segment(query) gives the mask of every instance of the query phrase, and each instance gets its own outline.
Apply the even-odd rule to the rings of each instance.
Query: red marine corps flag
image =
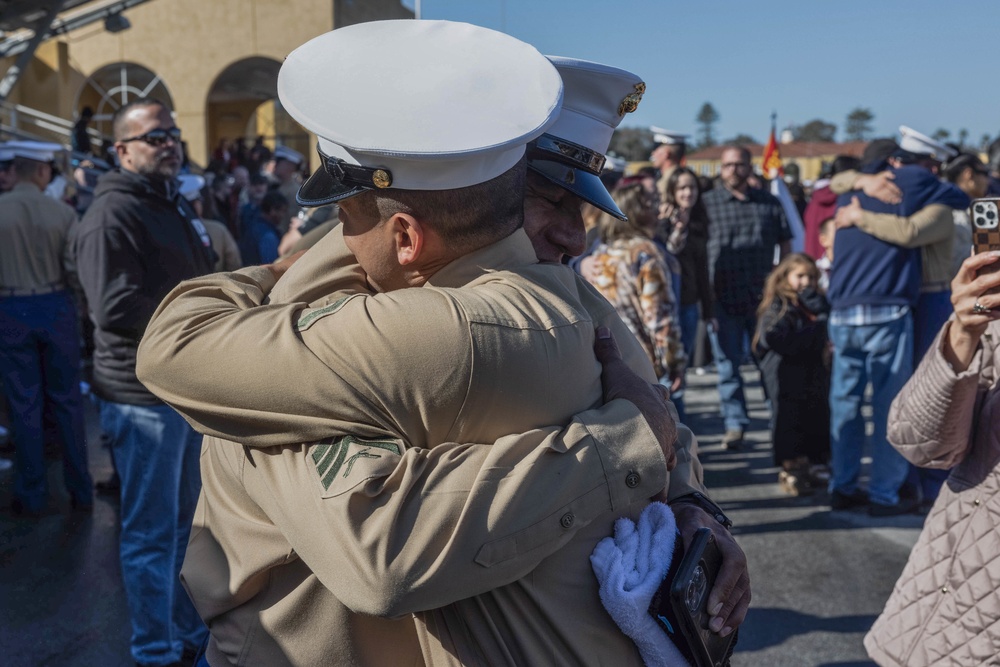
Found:
[[[804,228],[798,210],[784,181],[784,171],[775,134],[776,113],[771,115],[772,122],[770,136],[764,149],[762,161],[762,172],[765,178],[771,179],[770,192],[780,201],[793,236],[791,246],[793,252],[802,252],[804,248]],[[780,259],[776,248],[775,263]]]
[[[780,176],[784,177],[784,170],[776,138],[775,131],[774,116],[772,116],[772,124],[769,138],[763,151],[762,168],[762,173],[766,178],[773,179]]]

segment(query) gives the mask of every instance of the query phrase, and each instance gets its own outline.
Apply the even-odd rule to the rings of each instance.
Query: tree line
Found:
[[[624,127],[616,130],[611,142],[609,152],[618,157],[632,161],[647,160],[653,144],[652,132],[646,128]],[[697,131],[694,151],[720,144],[734,144],[741,145],[762,143],[752,136],[742,133],[720,142],[715,131],[720,115],[710,102],[704,102],[696,116]],[[867,141],[872,139],[874,115],[870,108],[858,107],[847,113],[844,126],[844,141]],[[836,124],[818,118],[791,128],[795,142],[834,142],[838,128]],[[985,151],[991,140],[989,134],[984,134],[977,143],[970,142],[969,132],[964,128],[953,134],[945,128],[940,128],[930,135],[938,141],[957,144],[964,150]]]

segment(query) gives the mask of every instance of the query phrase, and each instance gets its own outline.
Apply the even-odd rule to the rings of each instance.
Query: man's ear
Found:
[[[391,227],[399,265],[404,267],[417,261],[423,252],[426,239],[427,229],[413,216],[406,213],[395,213],[389,221]]]

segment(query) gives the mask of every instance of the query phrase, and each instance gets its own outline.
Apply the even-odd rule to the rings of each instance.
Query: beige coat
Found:
[[[940,353],[940,335],[912,378],[894,400],[889,417],[889,439],[901,454],[916,465],[932,468],[954,468],[926,520],[920,536],[884,610],[864,640],[869,655],[884,667],[1000,665],[1000,504],[1000,353],[1000,324],[992,322],[968,370],[956,375]]]
[[[598,539],[609,534],[615,517],[636,514],[664,480],[662,457],[642,417],[626,401],[600,406],[599,367],[592,356],[593,330],[597,323],[612,325],[627,357],[651,380],[648,361],[604,300],[564,267],[538,264],[523,232],[447,266],[425,288],[372,296],[362,291],[363,280],[336,229],[285,276],[313,288],[285,293],[308,303],[335,291],[325,307],[303,311],[302,305],[260,307],[274,282],[261,267],[185,282],[168,297],[148,329],[140,352],[139,377],[201,429],[260,445],[328,439],[320,444],[251,450],[209,439],[203,454],[204,491],[182,577],[213,631],[212,662],[228,659],[238,664],[310,664],[305,649],[357,664],[394,664],[413,656],[411,628],[382,626],[362,613],[389,616],[412,613],[427,663],[638,664],[638,654],[601,608],[587,557]],[[671,477],[671,498],[702,487],[691,433],[684,429],[679,467]],[[323,597],[320,582],[332,593],[304,613],[298,594],[311,603]],[[303,646],[289,638],[296,630],[313,637]],[[260,339],[269,342],[267,355],[251,354]],[[493,447],[438,443],[494,443]],[[321,289],[308,275],[323,276]],[[401,639],[385,641],[395,629]]]

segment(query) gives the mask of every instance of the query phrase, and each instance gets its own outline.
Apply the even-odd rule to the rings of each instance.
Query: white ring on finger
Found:
[[[982,315],[983,314],[987,314],[991,312],[991,309],[981,304],[980,302],[976,301],[973,306],[972,311],[973,313]]]

